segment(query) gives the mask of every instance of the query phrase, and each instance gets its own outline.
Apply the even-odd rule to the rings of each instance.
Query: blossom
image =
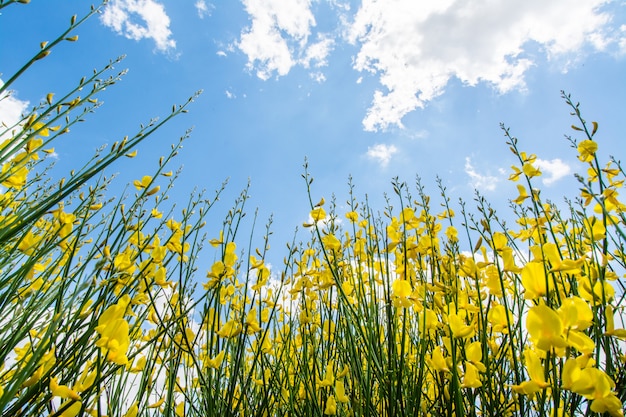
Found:
[[[579,159],[583,162],[591,162],[593,159],[598,148],[598,146],[596,142],[592,140],[583,140],[578,144],[577,149],[579,153]]]
[[[558,314],[554,310],[544,304],[532,307],[529,311],[527,316],[526,325],[528,331],[533,342],[537,348],[546,351],[555,347],[562,348],[567,346],[563,334],[564,327],[563,322]]]
[[[129,362],[126,353],[130,345],[129,328],[128,322],[124,318],[127,307],[132,299],[126,293],[117,303],[109,307],[103,312],[98,321],[98,325],[95,329],[100,335],[100,339],[96,342],[96,346],[101,348],[103,352],[106,352],[106,359],[119,365],[125,365]]]
[[[337,404],[334,396],[330,395],[327,400],[326,405],[324,412],[325,415],[335,415],[337,411]]]

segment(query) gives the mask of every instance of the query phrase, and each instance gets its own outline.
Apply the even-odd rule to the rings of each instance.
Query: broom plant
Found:
[[[334,198],[319,198],[306,162],[303,177],[310,204],[309,220],[286,248],[282,267],[269,264],[271,218],[259,239],[256,235],[257,215],[247,218],[248,188],[244,189],[225,216],[217,236],[206,236],[206,222],[226,184],[209,197],[199,191],[179,208],[167,199],[178,173],[169,168],[190,132],[186,132],[144,177],[123,179],[107,173],[120,158],[139,158],[137,151],[166,122],[186,111],[196,94],[162,118],[142,125],[137,133],[98,149],[92,159],[60,180],[53,179],[49,156],[74,124],[85,120],[100,107],[99,93],[120,81],[119,58],[85,77],[66,93],[42,93],[46,98],[15,123],[0,128],[0,415],[5,416],[320,416],[445,416],[555,416],[600,415],[622,416],[626,394],[624,296],[626,215],[620,196],[626,174],[617,157],[600,162],[598,123],[584,120],[579,105],[563,92],[563,100],[572,112],[574,135],[566,137],[576,158],[587,167],[579,177],[580,195],[568,197],[565,211],[542,198],[536,155],[523,150],[522,142],[502,125],[506,144],[517,159],[509,177],[519,193],[511,198],[508,214],[499,213],[477,192],[473,204],[461,200],[456,206],[440,180],[438,204],[417,177],[414,187],[394,178],[383,209],[358,200],[351,181],[344,213]],[[71,17],[70,24],[55,41],[44,44],[0,89],[6,99],[22,74],[43,63],[53,48],[78,39],[73,33],[77,26],[106,6],[105,1],[81,18]],[[121,197],[109,197],[108,188],[121,179],[129,183]],[[26,1],[0,1],[0,7],[25,7]],[[239,238],[245,222],[252,222],[251,235]],[[198,270],[199,259],[212,259],[207,271]]]

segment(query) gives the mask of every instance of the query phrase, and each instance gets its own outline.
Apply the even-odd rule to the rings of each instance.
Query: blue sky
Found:
[[[502,121],[520,140],[520,148],[538,155],[544,175],[544,193],[558,202],[577,189],[573,174],[581,169],[565,137],[573,120],[559,93],[564,90],[580,103],[585,118],[599,122],[600,154],[621,157],[626,107],[626,3],[620,0],[552,1],[438,1],[247,0],[237,1],[111,0],[102,13],[78,28],[79,42],[62,44],[14,84],[11,98],[0,101],[0,118],[7,123],[51,92],[61,93],[95,68],[122,54],[127,57],[117,68],[130,70],[120,83],[102,94],[105,105],[56,146],[59,170],[67,170],[88,159],[99,145],[118,140],[155,116],[166,115],[174,103],[182,103],[198,89],[205,90],[185,115],[174,120],[141,147],[137,159],[119,162],[110,172],[118,172],[121,186],[153,170],[157,160],[191,126],[195,129],[172,167],[185,166],[170,199],[184,204],[193,188],[216,189],[226,177],[230,183],[214,215],[218,222],[250,178],[251,184],[250,215],[258,207],[260,224],[274,214],[272,246],[280,249],[292,238],[296,226],[307,220],[309,210],[302,165],[307,157],[314,180],[314,200],[335,194],[342,214],[348,197],[348,177],[352,175],[358,200],[367,196],[376,210],[384,210],[384,193],[393,194],[389,181],[396,176],[412,185],[419,174],[438,211],[436,176],[440,176],[456,209],[459,197],[471,206],[476,188],[506,217],[508,200],[517,197],[515,185],[506,180],[515,158],[509,151],[499,126]],[[72,14],[83,15],[89,10],[88,2],[32,0],[30,4],[5,7],[0,18],[0,78],[7,80],[38,48],[39,42],[53,39],[66,28]],[[285,253],[273,250],[278,261]],[[216,222],[209,231],[220,230]]]

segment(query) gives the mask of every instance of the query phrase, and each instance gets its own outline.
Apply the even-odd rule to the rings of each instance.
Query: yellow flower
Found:
[[[522,172],[519,168],[515,166],[511,166],[514,172],[510,175],[508,179],[511,181],[515,182],[518,181],[520,176]]]
[[[240,334],[242,330],[240,323],[233,320],[228,320],[216,334],[221,337],[225,338],[229,338],[234,337]]]
[[[130,372],[141,372],[145,367],[147,360],[145,356],[141,355],[137,358],[137,359],[134,365],[131,367]]]
[[[508,316],[506,308],[502,305],[498,304],[488,310],[487,319],[492,326],[494,332],[508,333],[508,325],[507,316]]]
[[[407,281],[403,279],[396,279],[392,284],[392,291],[394,296],[399,297],[407,297],[411,295],[412,291],[411,284]]]
[[[147,408],[151,409],[152,408],[158,408],[162,405],[163,405],[166,399],[166,397],[164,396],[162,397],[154,403],[148,405]]]
[[[529,197],[525,187],[522,185],[518,184],[517,187],[519,194],[517,198],[513,200],[513,202],[519,205],[521,205],[525,199]]]
[[[61,409],[65,408],[65,409],[64,411],[59,414],[55,414],[56,416],[61,417],[75,417],[79,414],[81,409],[82,409],[82,403],[78,401],[76,401],[72,404],[68,406],[70,407],[64,408],[66,407],[71,400],[68,400],[59,405],[59,409]]]
[[[330,395],[327,400],[326,405],[324,412],[325,415],[335,415],[337,411],[337,404],[334,396]]]
[[[522,168],[525,175],[530,178],[541,175],[541,171],[530,163],[525,163]]]
[[[585,330],[593,323],[593,313],[588,303],[581,298],[576,296],[571,296],[564,300],[563,301],[558,311],[566,329]]]
[[[440,347],[435,347],[430,358],[426,358],[429,365],[433,370],[441,372],[450,372]]]
[[[59,385],[56,377],[51,377],[49,385],[50,389],[53,396],[58,397],[65,399],[70,399],[80,401],[81,399],[80,395],[75,391],[65,385]]]
[[[598,146],[596,142],[592,140],[582,140],[578,145],[577,149],[579,153],[579,159],[583,162],[590,162],[592,161],[597,150]]]
[[[210,359],[210,358],[206,360],[206,366],[209,368],[218,369],[221,365],[223,361],[225,354],[225,350],[221,350],[215,357],[216,358]]]
[[[482,386],[479,376],[477,368],[472,364],[466,361],[465,366],[465,371],[462,383],[462,387],[469,388],[478,388]]]
[[[130,345],[129,328],[128,322],[124,318],[127,307],[131,300],[127,293],[115,304],[109,307],[103,312],[98,321],[98,325],[95,329],[100,335],[100,339],[96,342],[96,346],[107,352],[107,360],[115,363],[119,365],[125,365],[129,362],[126,353]]]
[[[175,409],[175,413],[177,417],[184,417],[185,413],[184,411],[185,407],[185,403],[186,402],[182,401],[176,405]]]
[[[522,274],[522,283],[525,289],[524,298],[527,299],[535,299],[547,295],[547,277],[545,273],[544,264],[539,262],[528,262],[522,269],[521,276]]]
[[[136,401],[129,407],[129,408],[125,414],[124,413],[124,417],[136,417],[138,413],[138,405]]]
[[[530,350],[525,350],[524,356],[528,373],[530,380],[522,382],[521,384],[512,386],[513,390],[519,393],[533,397],[538,392],[550,386],[545,380],[544,375],[544,369],[540,359],[534,351]]]
[[[321,221],[325,219],[326,218],[326,214],[325,210],[321,207],[317,207],[310,211],[310,216],[313,220],[315,222]]]
[[[597,413],[608,413],[614,416],[623,416],[622,403],[612,390],[615,386],[614,381],[602,371],[596,368],[591,367],[580,369],[575,360],[571,359],[566,362],[563,371],[564,375],[563,379],[564,383],[564,387],[592,401],[591,406],[591,410]]]
[[[257,313],[253,307],[248,313],[246,316],[246,318],[245,322],[247,326],[246,327],[246,333],[250,335],[262,330],[262,329],[259,324],[259,322],[257,318]]]
[[[330,251],[337,252],[341,249],[341,242],[332,234],[328,234],[328,235],[323,236],[322,241],[326,250]]]
[[[131,274],[136,270],[136,266],[131,259],[131,255],[130,255],[127,250],[116,255],[114,260],[114,264],[115,268],[122,272],[126,273]]]
[[[5,163],[2,167],[2,173],[3,175],[10,171],[9,176],[2,181],[1,185],[8,188],[12,188],[19,189],[24,187],[27,181],[28,169],[24,167],[17,168],[13,168],[10,163]]]
[[[318,382],[319,387],[328,387],[333,385],[335,380],[333,369],[334,365],[332,361],[326,366],[325,373],[325,377]]]
[[[348,403],[350,400],[345,391],[345,386],[342,380],[338,380],[335,385],[335,393],[337,396],[337,401],[341,402],[342,403]]]
[[[563,348],[567,346],[563,334],[564,327],[561,319],[557,313],[549,307],[543,304],[532,307],[529,311],[527,316],[526,325],[528,331],[533,342],[538,349],[548,351],[554,347]]]
[[[352,223],[356,223],[358,220],[358,213],[355,212],[355,211],[351,211],[345,214],[346,218],[350,220]]]
[[[463,338],[472,337],[474,334],[474,327],[472,324],[466,325],[463,319],[456,314],[458,313],[451,312],[448,316],[448,321],[452,335],[456,338]]]
[[[482,358],[482,347],[481,342],[477,341],[472,343],[466,347],[466,357],[468,361],[475,365],[477,369],[481,372],[486,372],[486,366],[481,362]]]
[[[132,183],[136,188],[138,190],[144,189],[148,187],[152,181],[152,177],[145,175],[147,176],[143,176],[141,180],[136,180]]]
[[[605,334],[608,335],[618,337],[622,339],[626,339],[626,329],[621,328],[619,329],[615,329],[614,320],[614,311],[612,306],[607,305],[605,310],[606,326],[606,330]]]

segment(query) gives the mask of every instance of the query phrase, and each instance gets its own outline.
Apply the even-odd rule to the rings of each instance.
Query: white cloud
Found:
[[[476,189],[482,191],[494,191],[498,182],[499,182],[501,178],[487,174],[478,173],[472,164],[470,157],[465,157],[465,170],[466,174],[470,177],[470,184]]]
[[[205,0],[197,0],[195,4],[195,7],[197,11],[198,15],[201,19],[205,17],[211,16],[211,11],[214,7],[214,6],[210,4]]]
[[[311,74],[310,72],[310,77],[318,83],[320,84],[326,81],[326,76],[321,72],[312,72]]]
[[[243,0],[245,8],[251,19],[251,25],[243,30],[237,47],[248,56],[247,66],[250,71],[254,70],[259,78],[266,80],[275,73],[279,76],[284,76],[296,65],[321,67],[327,65],[326,59],[333,45],[332,39],[322,35],[318,35],[318,41],[309,45],[311,30],[316,24],[311,8],[311,0]]]
[[[312,65],[316,67],[322,67],[327,65],[327,57],[332,48],[334,44],[334,40],[328,37],[324,36],[319,36],[319,41],[308,46],[306,50],[304,58],[301,61],[302,65],[306,68]]]
[[[542,178],[542,182],[546,185],[550,185],[564,177],[568,175],[572,172],[570,166],[558,158],[550,160],[544,160],[537,158],[534,164],[543,172]]]
[[[137,40],[148,38],[154,41],[158,50],[162,52],[173,51],[176,47],[176,43],[169,28],[170,20],[163,5],[154,0],[112,0],[105,8],[100,18],[102,23],[116,32],[130,39]]]
[[[609,43],[617,45],[624,40],[624,33],[612,34],[609,15],[598,10],[609,0],[590,0],[585,2],[529,0],[524,1],[488,0],[463,1],[459,0],[437,0],[416,2],[412,0],[364,0],[348,29],[348,40],[360,48],[353,65],[355,70],[368,72],[378,75],[382,88],[375,92],[372,103],[363,121],[364,128],[370,131],[383,130],[392,125],[402,126],[402,117],[441,94],[452,76],[471,86],[484,81],[501,93],[525,88],[524,77],[526,70],[535,64],[530,56],[524,56],[524,48],[533,43],[551,59],[575,58],[587,46],[597,49],[606,49]]]
[[[21,115],[26,111],[29,105],[29,102],[20,100],[15,97],[14,93],[8,92],[4,92],[0,98],[0,134],[17,123],[21,119]],[[0,142],[8,139],[11,134],[9,131],[0,136]],[[0,86],[4,85],[4,81],[0,80]]]
[[[228,90],[227,91],[226,89],[225,94],[228,99],[232,99],[236,98],[235,94]]]
[[[383,167],[387,166],[391,159],[394,154],[397,153],[397,148],[393,145],[377,144],[372,147],[368,147],[367,154],[366,152],[367,157],[376,161]]]

